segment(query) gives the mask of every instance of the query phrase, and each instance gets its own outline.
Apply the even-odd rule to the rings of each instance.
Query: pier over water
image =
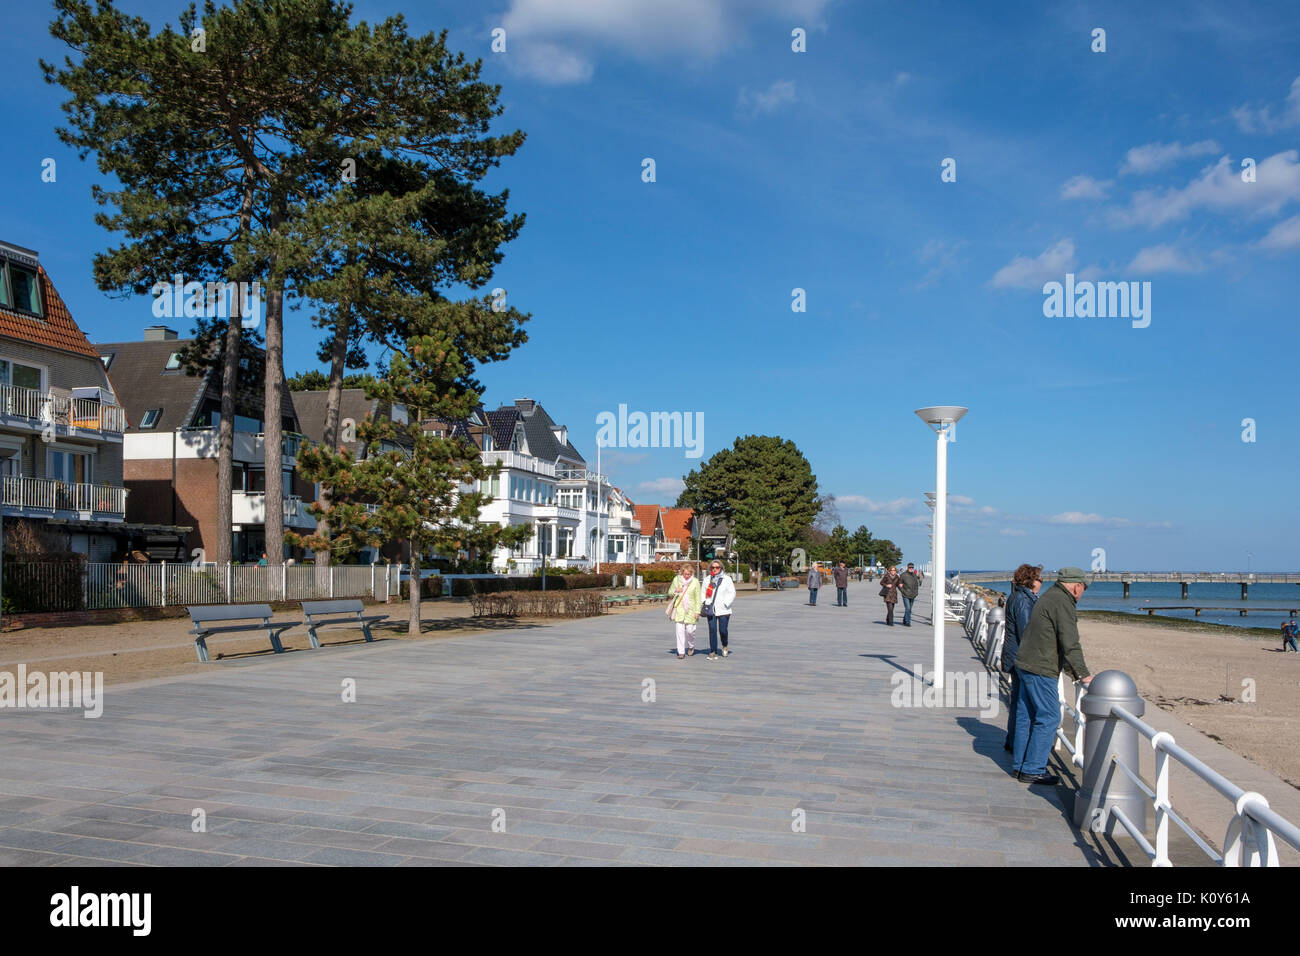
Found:
[[[1123,584],[1123,598],[1129,598],[1131,583],[1181,583],[1181,598],[1185,600],[1189,598],[1189,585],[1195,583],[1238,584],[1241,590],[1241,600],[1248,600],[1248,585],[1271,583],[1300,585],[1300,573],[1232,572],[1171,572],[1096,572],[1088,575],[1089,583],[1110,582]],[[1011,581],[1013,571],[959,572],[959,579],[967,584]],[[1044,582],[1050,582],[1058,572],[1044,570],[1043,575]]]

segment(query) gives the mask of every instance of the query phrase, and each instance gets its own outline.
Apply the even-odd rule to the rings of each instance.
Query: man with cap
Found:
[[[1284,622],[1282,626],[1283,648],[1284,653],[1288,650],[1295,651],[1300,650],[1297,646],[1297,636],[1300,635],[1300,629],[1298,629],[1296,619],[1292,618],[1289,622]]]
[[[912,626],[910,620],[913,604],[919,593],[920,585],[920,579],[916,573],[914,563],[909,562],[906,569],[900,577],[899,590],[903,600],[905,610],[902,624],[906,627]]]
[[[1060,778],[1046,770],[1059,719],[1058,675],[1067,670],[1074,679],[1087,685],[1091,680],[1080,646],[1077,625],[1077,602],[1087,587],[1085,573],[1079,567],[1065,567],[1059,573],[1056,583],[1037,600],[1020,641],[1015,663],[1019,678],[1017,716],[1012,749],[1012,771],[1018,779],[1033,785],[1056,785]]]

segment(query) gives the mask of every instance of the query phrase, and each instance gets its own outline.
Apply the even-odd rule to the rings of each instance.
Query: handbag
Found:
[[[888,596],[889,592],[889,588],[885,586],[882,586],[879,593],[879,596],[884,597]]]

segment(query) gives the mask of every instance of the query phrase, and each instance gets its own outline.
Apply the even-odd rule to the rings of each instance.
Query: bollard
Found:
[[[1108,670],[1094,676],[1080,707],[1085,716],[1083,764],[1080,788],[1075,797],[1074,824],[1111,836],[1129,834],[1123,827],[1111,818],[1110,809],[1117,806],[1139,830],[1145,831],[1147,798],[1130,777],[1112,763],[1112,755],[1133,771],[1137,773],[1140,735],[1137,729],[1110,713],[1111,706],[1118,704],[1135,717],[1144,715],[1145,706],[1133,680],[1126,674],[1117,670]]]
[[[987,666],[995,670],[999,669],[1000,653],[1005,626],[1005,610],[1000,607],[992,609],[989,613],[987,621],[987,629],[982,648]]]

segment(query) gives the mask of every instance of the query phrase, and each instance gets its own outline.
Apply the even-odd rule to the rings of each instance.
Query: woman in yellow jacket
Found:
[[[677,653],[679,661],[694,652],[695,636],[702,603],[702,595],[700,583],[694,576],[694,567],[689,564],[682,564],[669,589],[670,601],[666,613],[675,625]]]

